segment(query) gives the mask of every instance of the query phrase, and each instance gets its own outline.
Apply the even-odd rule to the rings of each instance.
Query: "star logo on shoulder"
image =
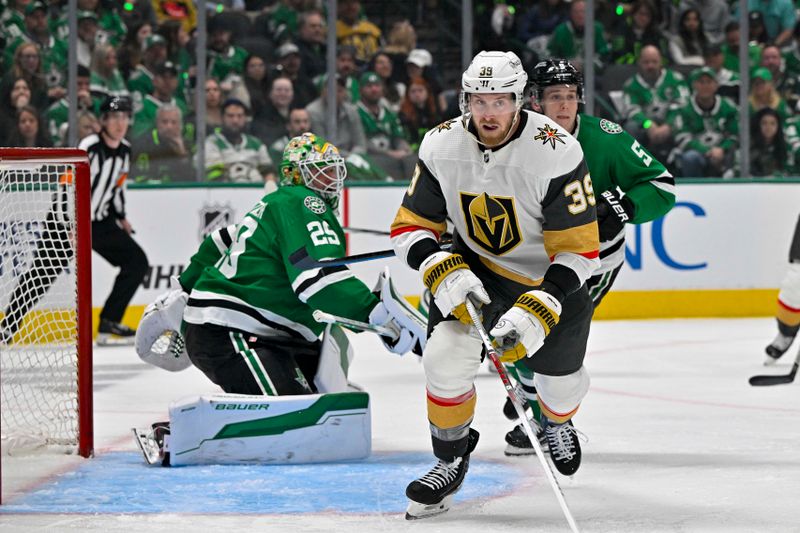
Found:
[[[562,140],[567,135],[559,132],[554,128],[552,128],[549,124],[545,124],[543,128],[537,127],[539,133],[533,139],[542,141],[544,145],[549,143],[554,150],[556,147],[556,142],[563,144],[567,144]]]
[[[435,127],[436,132],[440,132],[444,130],[451,130],[452,124],[456,122],[455,118],[444,122]]]

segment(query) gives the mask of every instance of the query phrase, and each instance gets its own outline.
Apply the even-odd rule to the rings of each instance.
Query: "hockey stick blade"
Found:
[[[790,373],[785,375],[760,375],[752,376],[749,380],[749,384],[753,386],[767,386],[792,383],[794,380],[798,371],[798,362],[795,362]]]
[[[310,256],[305,248],[301,248],[290,254],[289,259],[290,263],[296,268],[300,270],[309,270],[319,268],[342,266],[378,259],[382,259],[391,257],[395,255],[394,250],[391,249],[352,255],[336,259],[317,260]]]

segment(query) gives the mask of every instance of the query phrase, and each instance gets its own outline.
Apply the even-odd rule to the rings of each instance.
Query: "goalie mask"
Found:
[[[339,196],[346,178],[346,169],[344,160],[336,147],[319,136],[312,133],[305,133],[290,140],[284,151],[280,167],[280,177],[282,185],[304,185],[316,192],[334,209],[338,206]]]
[[[559,85],[564,85],[577,88],[577,98],[579,103],[584,103],[583,92],[583,81],[581,73],[566,59],[555,59],[538,62],[534,68],[532,78],[533,94],[534,98],[537,102],[541,102],[544,96],[544,91],[547,87]]]

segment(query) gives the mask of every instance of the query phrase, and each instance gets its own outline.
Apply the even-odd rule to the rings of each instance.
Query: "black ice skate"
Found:
[[[768,357],[767,357],[763,365],[768,366],[773,364],[785,353],[786,353],[794,340],[795,336],[786,336],[779,332],[774,340],[766,347],[765,351]]]
[[[510,398],[506,397],[503,409],[503,413],[506,418],[513,421],[518,419],[518,414]],[[524,408],[526,411],[530,409],[530,405],[525,395],[525,393],[521,383],[517,382],[515,386],[515,395],[524,402]]]
[[[97,346],[123,345],[134,345],[136,331],[120,323],[113,322],[106,319],[101,319],[98,331],[97,342]]]
[[[552,461],[559,473],[566,476],[571,476],[578,470],[581,460],[581,451],[579,439],[577,431],[570,420],[562,424],[555,423],[544,417],[544,430],[546,438],[548,442],[550,454]]]
[[[522,424],[518,424],[517,426],[506,434],[505,439],[507,446],[504,453],[508,456],[519,456],[532,455],[536,453],[530,440]],[[543,451],[548,451],[548,443],[544,431],[536,420],[529,419],[531,427],[536,433],[540,445]]]
[[[166,436],[170,434],[169,422],[158,422],[153,424],[150,429],[132,429],[137,445],[142,452],[147,463],[151,465],[159,464],[162,466],[170,466],[170,456],[165,447]]]
[[[445,512],[449,509],[455,494],[460,488],[468,469],[470,455],[477,445],[479,434],[475,429],[469,429],[467,453],[462,457],[458,457],[452,462],[438,461],[431,471],[409,484],[406,490],[406,494],[410,501],[406,514],[406,519],[411,520],[431,517]]]

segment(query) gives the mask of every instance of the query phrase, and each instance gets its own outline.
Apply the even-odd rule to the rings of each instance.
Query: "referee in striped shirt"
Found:
[[[129,127],[132,108],[130,98],[109,95],[100,107],[101,117],[101,130],[99,134],[92,134],[81,140],[78,147],[86,151],[90,161],[91,183],[92,249],[112,265],[120,269],[109,295],[101,311],[97,344],[133,344],[135,331],[121,323],[125,310],[148,270],[148,260],[143,250],[132,238],[133,229],[126,218],[124,190],[131,160],[131,148],[125,137]]]
[[[130,167],[131,152],[129,143],[124,139],[130,122],[131,104],[127,97],[110,96],[101,105],[101,133],[86,136],[78,146],[88,153],[91,174],[92,234],[92,249],[112,265],[120,269],[110,294],[101,312],[97,344],[133,344],[136,331],[120,323],[127,307],[148,269],[147,256],[131,236],[133,231],[125,216],[124,184]],[[53,207],[47,216],[41,236],[38,240],[31,267],[19,278],[0,322],[0,344],[9,344],[20,327],[25,316],[49,289],[64,269],[68,267],[74,253],[71,242],[66,198],[60,190],[54,197]]]

